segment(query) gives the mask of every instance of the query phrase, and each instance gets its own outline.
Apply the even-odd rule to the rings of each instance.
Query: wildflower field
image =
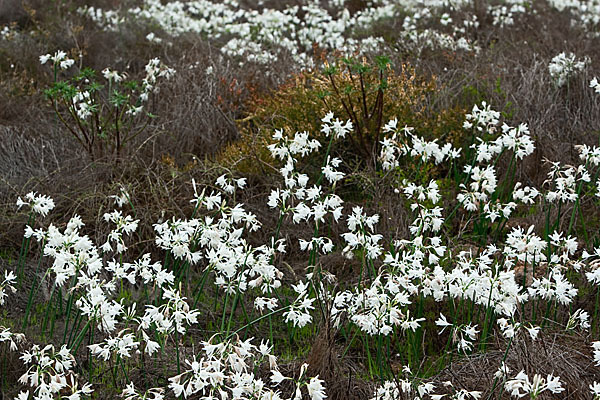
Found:
[[[0,400],[95,399],[343,400],[456,399],[600,399],[600,3],[596,0],[371,0],[92,0],[0,0]]]

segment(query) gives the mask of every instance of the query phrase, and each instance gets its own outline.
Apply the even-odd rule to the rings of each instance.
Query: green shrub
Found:
[[[343,153],[344,159],[354,163],[351,168],[368,166],[376,168],[383,125],[393,118],[398,118],[398,126],[408,125],[415,128],[414,133],[429,139],[440,138],[456,143],[463,139],[464,131],[462,127],[465,109],[459,106],[437,109],[433,105],[441,85],[436,78],[418,75],[413,67],[404,63],[396,70],[392,68],[387,57],[378,57],[373,60],[340,59],[334,64],[325,64],[325,69],[300,72],[273,92],[263,97],[256,96],[250,101],[248,116],[238,122],[241,139],[227,146],[218,157],[220,161],[233,166],[245,173],[265,172],[272,159],[264,144],[270,143],[273,130],[280,129],[291,136],[297,131],[308,130],[311,135],[325,143],[324,135],[320,131],[320,119],[331,110],[336,117],[353,123],[354,129],[344,142],[338,145],[337,151]]]

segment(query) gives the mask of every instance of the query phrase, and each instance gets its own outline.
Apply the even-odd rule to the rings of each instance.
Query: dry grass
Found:
[[[495,374],[506,352],[505,363],[512,372],[510,378],[522,370],[531,378],[536,373],[545,377],[549,374],[560,377],[566,390],[559,395],[561,399],[577,400],[590,398],[588,385],[600,372],[600,368],[593,366],[593,360],[589,353],[586,338],[557,332],[553,333],[546,331],[537,340],[532,342],[527,335],[521,335],[513,341],[507,354],[505,343],[498,343],[496,349],[470,356],[454,363],[439,374],[435,380],[441,385],[446,381],[452,381],[455,387],[470,390],[477,390],[482,392],[482,398],[486,398],[494,384]],[[555,395],[544,393],[538,398],[543,399],[556,399]],[[509,393],[505,392],[503,398],[510,398]],[[500,386],[502,379],[496,384]]]

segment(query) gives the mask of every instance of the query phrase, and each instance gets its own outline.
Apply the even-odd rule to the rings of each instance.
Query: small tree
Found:
[[[346,118],[352,121],[355,128],[353,133],[348,136],[352,147],[369,162],[375,160],[379,152],[384,106],[384,96],[388,86],[387,76],[390,65],[390,59],[384,56],[377,56],[373,66],[364,60],[361,62],[351,58],[343,58],[335,65],[326,64],[323,74],[329,81],[331,90],[323,92],[319,96],[328,108],[333,107],[328,102],[341,103]]]
[[[51,60],[53,69],[53,83],[44,93],[49,100],[58,118],[93,160],[108,157],[116,162],[120,160],[125,145],[144,132],[149,122],[155,116],[147,110],[150,94],[159,92],[159,82],[173,76],[175,71],[160,62],[158,58],[150,60],[145,67],[145,76],[141,81],[127,80],[127,74],[105,68],[102,73],[103,82],[99,79],[97,71],[84,67],[70,77],[63,77],[64,72],[74,66],[74,60],[67,57],[66,52],[58,51],[53,55],[47,54],[40,57],[40,63],[45,64]]]

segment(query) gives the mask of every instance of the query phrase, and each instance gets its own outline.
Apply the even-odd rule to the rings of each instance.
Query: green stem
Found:
[[[88,320],[77,337],[75,339],[73,345],[73,349],[72,347],[71,352],[74,356],[76,354],[79,347],[86,333],[89,328],[91,323],[91,319],[88,319]]]
[[[276,310],[257,318],[243,326],[237,330],[229,334],[225,339],[225,341],[231,339],[232,337],[236,335],[240,332],[246,329],[254,324],[259,322],[269,317],[284,311],[292,307],[289,305]]]
[[[487,400],[491,400],[499,379],[498,377],[495,377],[489,396],[488,395]],[[511,337],[508,344],[503,356],[502,362],[504,363],[505,362],[510,348],[512,344],[513,338]],[[500,397],[501,399],[502,394],[501,392]],[[503,391],[503,387],[502,385],[502,389]]]
[[[72,342],[74,332],[76,332],[79,328],[83,319],[80,310],[78,310],[68,339],[67,346],[70,347]]]
[[[37,279],[37,275],[39,271],[41,264],[44,249],[45,245],[45,237],[42,243],[42,248],[34,276],[28,299],[25,315],[22,326],[22,330],[25,330],[28,326],[29,313],[30,313],[33,302],[33,298],[37,291],[35,288]]]
[[[175,331],[176,352],[177,366],[177,374],[180,374],[180,358],[179,343],[178,332],[176,328]]]
[[[17,267],[17,276],[19,280],[19,288],[21,286],[24,271],[25,261],[28,251],[31,238],[27,238],[23,236],[20,250],[19,251],[19,255]],[[35,216],[33,212],[34,211],[30,211],[28,218],[27,225],[30,226],[35,222]]]
[[[206,268],[201,277],[200,281],[196,287],[195,292],[197,293],[195,297],[192,309],[195,309],[200,299],[201,294],[203,293],[203,289],[210,270],[209,268]]]
[[[225,331],[225,323],[227,307],[229,299],[229,287],[226,288],[226,293],[225,302],[223,308],[222,316],[221,321],[221,326],[220,330],[221,332]]]
[[[569,236],[574,225],[577,213],[577,211],[580,207],[580,195],[583,183],[583,181],[580,181],[580,182],[577,189],[577,196],[574,207],[572,211],[568,229],[567,233],[567,237]]]
[[[46,310],[44,318],[42,325],[42,333],[45,337],[47,324],[48,323],[49,317],[51,311],[54,307],[54,301],[53,303],[54,298],[54,294],[56,286],[56,284],[54,284],[50,295],[50,299],[46,307]]]
[[[598,322],[598,318],[597,320],[599,306],[600,294],[600,286],[599,286],[596,292],[595,301],[594,311],[593,320],[593,324],[594,324],[592,332],[596,333],[597,330],[599,325]]]

